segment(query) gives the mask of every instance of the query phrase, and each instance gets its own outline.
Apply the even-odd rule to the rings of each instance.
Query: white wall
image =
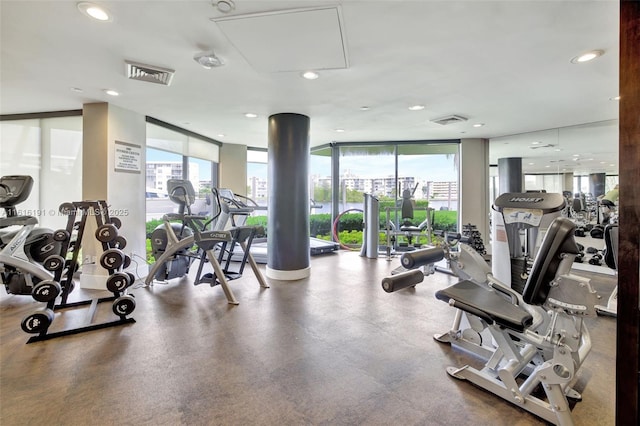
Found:
[[[461,139],[460,182],[460,219],[461,226],[470,223],[476,226],[482,237],[487,249],[489,244],[489,214],[490,210],[489,199],[489,141],[485,139]]]

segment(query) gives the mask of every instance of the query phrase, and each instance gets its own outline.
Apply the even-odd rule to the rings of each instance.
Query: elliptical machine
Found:
[[[167,186],[170,200],[179,205],[177,213],[168,213],[163,216],[163,224],[156,227],[151,235],[152,253],[157,263],[163,254],[185,238],[193,237],[193,231],[187,224],[184,216],[191,216],[191,206],[195,201],[195,192],[190,182],[180,179],[168,179]],[[170,259],[152,267],[154,273],[152,278],[161,281],[165,281],[186,276],[193,261],[199,258],[199,253],[194,251],[195,243],[176,251]]]
[[[4,284],[8,294],[25,295],[32,295],[35,286],[42,281],[51,280],[52,276],[39,266],[41,265],[48,269],[47,259],[61,251],[61,242],[55,239],[53,231],[45,228],[35,228],[38,223],[36,217],[17,214],[16,206],[24,201],[29,197],[34,182],[32,177],[27,175],[11,175],[0,177],[0,208],[4,208],[7,217],[0,218],[0,280]],[[19,230],[10,230],[6,228],[21,226]]]

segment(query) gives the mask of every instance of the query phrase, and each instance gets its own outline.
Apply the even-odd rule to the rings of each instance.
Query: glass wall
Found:
[[[268,153],[264,150],[247,150],[247,196],[257,203],[260,206],[267,208],[268,204]],[[258,213],[254,212],[254,214],[265,215],[264,211],[258,211]]]
[[[311,214],[315,214],[326,213],[330,214],[332,210],[332,197],[331,193],[332,189],[331,170],[331,148],[325,147],[326,148],[317,149],[311,152],[309,167],[309,184],[310,204]]]
[[[526,174],[524,177],[524,187],[525,191],[531,191],[544,190],[548,193],[558,193],[562,194],[563,190],[563,176],[558,174],[540,174],[536,175]]]
[[[58,213],[59,204],[65,202],[82,200],[82,116],[77,116],[4,121],[0,122],[0,175],[21,174],[30,175],[34,180],[34,185],[29,198],[18,206],[18,213],[38,217],[40,226],[54,229],[66,227],[66,218]]]
[[[168,179],[187,179],[191,181],[196,193],[196,201],[191,207],[192,213],[206,215],[211,213],[211,200],[210,193],[212,185],[217,187],[217,176],[214,171],[219,158],[219,147],[214,143],[170,129],[158,125],[147,123],[146,174],[146,204],[147,222],[154,220],[160,220],[166,212],[177,212],[178,206],[169,200],[166,185]]]

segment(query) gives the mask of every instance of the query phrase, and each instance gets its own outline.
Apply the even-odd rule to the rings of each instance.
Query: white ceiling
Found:
[[[80,13],[74,1],[1,1],[0,114],[9,114],[80,109],[84,103],[106,101],[221,141],[257,147],[267,147],[267,116],[282,112],[302,113],[311,117],[311,146],[332,142],[491,138],[491,163],[502,157],[523,157],[523,169],[528,172],[568,171],[617,173],[618,103],[609,99],[618,95],[618,48],[619,18],[617,1],[467,1],[371,0],[235,1],[235,11],[223,15],[208,1],[95,1],[113,14],[113,22],[97,22]],[[126,79],[124,60],[174,69],[175,75],[170,87]],[[206,70],[192,59],[197,52],[211,49],[224,60],[226,66]],[[323,9],[318,20],[273,14],[267,12],[301,9]],[[593,49],[603,49],[606,54],[589,63],[571,64],[571,57]],[[443,126],[429,121],[450,114],[465,116],[469,121]],[[312,81],[301,79],[299,71],[307,66],[319,69],[320,78]],[[109,87],[121,93],[115,99],[102,92]],[[422,111],[407,110],[414,103],[426,106]],[[553,146],[531,150],[532,142]],[[258,118],[244,118],[246,112],[258,113]],[[473,123],[486,123],[475,129]]]

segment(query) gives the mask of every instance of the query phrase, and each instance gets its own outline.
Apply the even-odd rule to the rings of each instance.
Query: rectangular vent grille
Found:
[[[447,116],[432,120],[431,121],[438,124],[445,125],[467,121],[467,118],[461,116],[455,115],[451,115]]]
[[[128,61],[125,61],[127,68],[127,76],[129,79],[155,83],[168,86],[171,84],[175,71],[170,69]]]

